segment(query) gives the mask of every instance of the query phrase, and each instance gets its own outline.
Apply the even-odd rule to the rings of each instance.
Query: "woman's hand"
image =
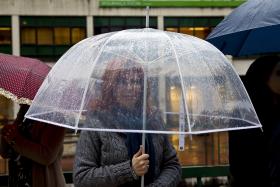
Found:
[[[148,161],[149,155],[147,154],[143,154],[143,146],[140,146],[140,148],[137,153],[133,156],[132,161],[132,168],[137,176],[141,176],[145,175],[148,171],[149,167],[149,159]]]
[[[10,145],[13,145],[15,143],[14,140],[18,133],[18,130],[16,125],[5,125],[2,129],[1,131],[3,139]]]

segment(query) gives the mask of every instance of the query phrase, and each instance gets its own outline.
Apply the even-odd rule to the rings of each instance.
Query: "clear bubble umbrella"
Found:
[[[261,127],[260,123],[247,93],[239,77],[231,64],[219,50],[207,42],[192,36],[146,28],[127,30],[99,35],[88,38],[75,45],[64,54],[53,67],[37,93],[29,110],[26,115],[27,118],[77,130],[84,130],[122,132],[155,133],[172,134],[195,134]]]
[[[147,28],[143,29],[126,30],[104,34],[88,38],[75,45],[61,57],[49,73],[36,95],[30,108],[26,115],[27,118],[77,130],[84,130],[118,132],[125,133],[129,132],[142,133],[142,144],[145,150],[146,133],[179,134],[182,140],[185,135],[261,127],[260,123],[246,91],[239,77],[226,57],[217,49],[208,42],[191,36]],[[144,186],[144,177],[142,177],[140,186]]]

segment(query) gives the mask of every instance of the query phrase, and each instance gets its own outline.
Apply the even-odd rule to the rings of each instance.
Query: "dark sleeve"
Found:
[[[161,172],[158,178],[152,183],[147,186],[150,187],[173,187],[177,186],[181,179],[181,173],[182,175],[181,166],[177,157],[176,151],[175,150],[168,139],[167,135],[163,137],[165,138],[164,141],[165,143],[162,145],[164,146],[163,151],[163,160]]]
[[[73,179],[76,187],[107,187],[118,186],[128,182],[133,181],[133,177],[131,169],[131,161],[129,160],[117,164],[111,165],[100,166],[100,159],[102,154],[101,149],[101,145],[105,142],[101,142],[100,135],[98,132],[88,131],[82,131],[76,148],[76,152],[74,164]]]
[[[0,134],[0,155],[4,158],[8,158],[8,154],[9,156],[8,152],[9,152],[11,148],[8,144],[4,139],[2,136],[2,134]]]
[[[280,181],[280,148],[280,121],[279,124],[277,122],[274,126],[271,137],[270,138],[268,144],[269,162],[268,166],[269,170],[269,178],[275,182],[277,181],[279,185]]]
[[[43,131],[39,142],[32,141],[20,135],[16,136],[15,141],[16,142],[13,148],[16,151],[21,155],[43,165],[49,165],[54,162],[57,158],[62,149],[65,131],[65,129],[61,127],[55,126],[56,125],[45,124],[45,128],[42,128]]]

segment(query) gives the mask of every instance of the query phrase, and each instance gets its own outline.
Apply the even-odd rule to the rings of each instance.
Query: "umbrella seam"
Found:
[[[183,83],[183,79],[182,74],[178,60],[178,56],[175,50],[174,44],[173,43],[168,35],[164,32],[162,32],[165,37],[166,35],[166,37],[170,43],[171,45],[171,47],[175,55],[176,60],[176,64],[177,64],[180,77],[180,80],[183,94],[182,98],[184,102],[184,106],[187,117],[187,121],[189,129],[189,132],[192,132],[190,124],[189,114],[186,101],[185,99],[185,95],[187,94],[185,89],[184,88]]]
[[[120,132],[125,133],[123,132],[136,133],[141,133],[160,134],[172,134],[177,135],[181,134],[186,135],[193,135],[209,133],[214,132],[223,132],[231,130],[238,130],[245,129],[260,128],[261,126],[261,125],[250,122],[246,120],[242,120],[241,118],[241,121],[245,121],[250,123],[254,125],[255,126],[238,127],[237,129],[236,127],[230,128],[218,129],[208,130],[192,131],[191,133],[189,132],[171,131],[162,131],[148,130],[142,131],[144,130],[137,130],[119,129],[113,129],[95,128],[77,128],[80,130],[99,131],[106,132]],[[33,120],[40,121],[46,123],[47,123],[58,126],[72,129],[77,130],[75,127],[67,126],[69,125],[64,125],[60,123],[52,122],[38,118],[29,116],[26,116],[26,118]]]
[[[93,65],[92,72],[89,74],[91,75],[93,71],[96,63],[99,58],[100,57],[103,50],[107,43],[112,40],[112,38],[116,36],[119,33],[124,31],[119,31],[121,32],[116,32],[109,37],[104,43],[96,57],[93,63]],[[86,88],[84,93],[83,94],[82,100],[81,100],[82,102],[80,106],[80,110],[79,110],[80,112],[78,114],[78,119],[80,118],[83,106],[84,106],[84,102],[86,94],[88,90],[89,84],[89,80],[91,79],[89,79],[86,85]],[[78,121],[75,125],[76,130],[78,126]]]

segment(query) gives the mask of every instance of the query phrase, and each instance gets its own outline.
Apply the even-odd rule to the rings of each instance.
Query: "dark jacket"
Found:
[[[128,185],[134,181],[131,166],[131,158],[129,158],[125,140],[126,142],[126,133],[108,132],[84,131],[80,134],[80,138],[77,147],[74,165],[74,183],[76,187],[112,187]],[[155,157],[155,173],[153,182],[146,186],[171,187],[176,187],[181,178],[181,167],[177,157],[176,152],[170,143],[166,135],[160,135],[152,134]],[[89,120],[88,123],[94,124],[96,128],[107,126],[100,121],[93,121]]]
[[[25,137],[20,135],[16,136],[15,140],[16,144],[12,148],[23,157],[24,157],[30,162],[32,181],[32,187],[65,187],[65,180],[62,172],[61,165],[61,159],[63,151],[63,142],[65,130],[63,128],[52,125],[35,122],[30,130],[30,138],[28,139]],[[0,153],[3,157],[7,158],[7,153],[10,148],[2,139],[0,147],[1,152]],[[18,176],[9,176],[12,177],[18,178]]]

